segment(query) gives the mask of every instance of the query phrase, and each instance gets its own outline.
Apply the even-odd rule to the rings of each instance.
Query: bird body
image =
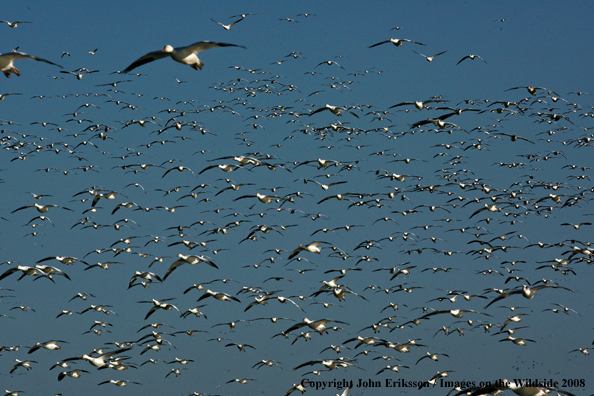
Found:
[[[307,251],[313,253],[320,254],[321,252],[321,248],[317,246],[322,242],[318,241],[314,241],[307,245],[300,244],[289,256],[288,259],[291,259],[298,255],[299,253],[303,251]]]

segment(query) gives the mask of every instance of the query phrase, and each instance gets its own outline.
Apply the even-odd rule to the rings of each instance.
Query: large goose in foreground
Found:
[[[12,52],[8,53],[0,54],[0,72],[1,70],[8,79],[10,77],[10,73],[13,73],[20,77],[20,72],[14,65],[14,61],[17,59],[28,59],[45,62],[62,68],[63,67],[45,59],[37,57],[21,52]]]
[[[245,48],[244,46],[233,44],[219,42],[201,41],[188,46],[175,48],[170,45],[166,45],[161,51],[156,51],[150,52],[136,60],[125,69],[122,73],[127,73],[140,66],[153,61],[167,57],[171,57],[175,61],[188,65],[197,70],[202,68],[204,65],[202,61],[198,58],[197,54],[208,49],[219,47],[233,46]]]

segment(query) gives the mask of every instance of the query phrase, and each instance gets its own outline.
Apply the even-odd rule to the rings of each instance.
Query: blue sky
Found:
[[[2,23],[3,53],[17,50],[61,64],[63,69],[40,62],[17,60],[21,76],[1,79],[0,94],[14,93],[0,102],[1,155],[0,274],[18,265],[33,266],[45,257],[66,256],[82,259],[70,266],[54,260],[42,262],[64,271],[72,279],[9,275],[0,281],[1,347],[22,346],[0,352],[0,385],[29,394],[97,394],[106,390],[124,394],[248,394],[284,395],[299,381],[380,380],[378,389],[353,388],[351,394],[393,394],[385,380],[427,381],[437,372],[450,371],[447,380],[461,382],[524,378],[552,380],[574,394],[593,394],[589,357],[575,350],[592,346],[592,296],[588,258],[589,239],[592,223],[591,110],[592,94],[591,3],[443,2],[398,3],[390,2],[220,2],[214,7],[190,0],[172,3],[130,1],[75,6],[70,2],[14,4],[0,19],[28,21],[13,29]],[[200,72],[166,58],[144,65],[128,75],[113,74],[146,53],[171,45],[183,46],[206,40],[246,46],[212,49],[198,54],[205,65]],[[85,361],[70,361],[70,368],[48,370],[54,363],[102,348],[112,352],[121,341],[133,342],[126,371],[98,370]],[[162,278],[179,254],[204,255],[218,266],[181,264],[165,281],[127,288],[135,271],[150,271]],[[341,330],[294,341],[305,329],[293,330],[288,339],[276,335],[305,318],[342,320]],[[354,292],[341,301],[329,294],[309,297],[338,273],[325,271],[356,267],[336,282]],[[518,290],[522,284],[543,285],[554,286],[539,290],[532,300],[514,294],[485,308],[498,294],[490,289]],[[353,347],[356,336],[373,337],[395,344],[418,343],[406,354],[384,346]],[[342,357],[357,365],[312,375],[322,364],[293,369],[304,362]],[[526,347],[505,341],[508,332],[496,335],[507,318],[523,312],[514,337],[528,339]],[[412,124],[452,112],[438,107],[477,109],[443,119],[456,125],[438,129],[431,123],[412,128]],[[228,173],[207,166],[235,163],[233,156],[249,156],[269,165],[247,165]],[[203,288],[232,295],[241,302],[199,299],[205,292],[188,287],[210,281]],[[239,293],[243,286],[274,293],[269,303],[243,311],[261,293]],[[436,310],[474,310],[457,319],[446,313],[423,318],[418,325],[396,327]],[[138,302],[168,299],[182,312],[159,310],[144,320],[152,305]],[[137,340],[153,331],[166,332],[161,350],[141,353],[154,339]],[[287,259],[294,248],[322,240],[320,255],[301,251],[296,262]],[[34,344],[56,339],[66,341],[60,350],[27,353]],[[54,225],[37,218],[36,208],[16,209],[36,203],[58,205],[46,213]],[[451,388],[437,386],[423,389],[398,388],[399,392],[444,395]],[[55,318],[63,310],[82,311],[92,305],[108,305],[109,315],[95,311]],[[83,334],[97,321],[110,323],[109,332]],[[414,44],[369,46],[394,37],[424,44]],[[92,212],[93,188],[104,194],[117,190],[115,199],[100,198]],[[254,197],[257,192],[279,196],[279,203],[263,204]],[[84,67],[96,71],[80,79],[62,72]],[[344,108],[340,117],[326,111],[307,115],[327,104]],[[180,313],[200,305],[205,316],[181,318]],[[98,384],[112,379],[138,382],[121,388]],[[60,371],[87,370],[78,378],[57,379]],[[210,19],[230,24],[242,13],[251,13],[227,31]],[[306,395],[342,393],[332,386],[324,390],[308,388]],[[438,98],[421,111],[411,105],[390,106]],[[21,367],[10,373],[17,360],[34,360],[31,371]],[[96,124],[108,125],[105,141],[96,135]],[[280,366],[252,368],[263,359],[276,361]],[[475,211],[500,201],[500,212]],[[337,166],[317,168],[317,159],[336,161]],[[208,242],[191,250],[176,241]],[[246,239],[261,224],[277,231],[255,231],[256,240]],[[291,297],[305,312],[290,303],[282,304],[275,297]],[[389,268],[412,268],[392,279]],[[565,259],[564,274],[548,266]],[[447,354],[436,361],[421,358],[428,353]],[[554,313],[558,303],[578,312]],[[448,291],[461,291],[455,302],[434,300],[453,297]],[[194,360],[187,365],[167,364],[177,358]],[[111,247],[131,246],[131,252],[106,251]],[[93,294],[85,301],[71,298],[79,292]],[[114,261],[106,271],[89,265]],[[170,327],[139,329],[150,323],[163,323]],[[229,343],[253,345],[242,353]],[[182,129],[158,130],[181,121]],[[429,56],[445,51],[431,62],[413,51]],[[368,326],[387,322],[377,334]],[[323,348],[343,344],[340,354]],[[191,171],[166,171],[175,166],[187,166]],[[134,208],[114,208],[124,202],[134,202]],[[542,87],[533,96],[526,90],[527,86]],[[246,384],[226,382],[243,378],[254,379]],[[399,364],[400,372],[378,371]],[[174,332],[200,330],[193,337]],[[471,53],[481,58],[458,61]],[[133,120],[149,120],[144,129]],[[267,317],[288,318],[271,324]],[[234,329],[220,323],[239,321]],[[346,199],[324,198],[349,193]],[[37,200],[30,193],[51,195]],[[182,236],[172,227],[185,226]],[[434,273],[431,268],[455,268]],[[142,170],[138,164],[157,164]]]

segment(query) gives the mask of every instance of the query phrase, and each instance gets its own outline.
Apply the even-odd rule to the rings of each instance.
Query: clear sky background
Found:
[[[250,2],[86,2],[17,2],[2,12],[1,20],[28,21],[15,28],[0,24],[3,54],[14,49],[61,64],[63,69],[42,62],[16,60],[22,76],[1,79],[0,94],[13,93],[0,102],[0,191],[0,273],[56,255],[81,259],[70,266],[54,260],[40,262],[62,270],[71,278],[9,275],[0,282],[0,387],[30,395],[126,394],[130,395],[247,394],[284,395],[300,380],[380,380],[378,389],[354,388],[351,395],[407,393],[446,395],[450,387],[387,388],[384,380],[427,381],[438,372],[449,371],[448,380],[460,382],[523,378],[553,380],[575,395],[593,394],[592,363],[579,349],[593,346],[591,238],[592,222],[592,46],[591,2]],[[142,66],[127,75],[114,74],[147,52],[194,43],[207,40],[246,46],[211,49],[198,55],[205,65],[200,72],[166,58]],[[132,342],[125,371],[99,370],[80,359],[50,370],[54,363],[98,350],[114,351],[116,342]],[[149,271],[162,278],[179,254],[203,255],[217,265],[181,265],[164,280],[128,288],[135,271]],[[294,329],[287,338],[278,335],[304,318],[342,320],[341,329],[294,340],[309,328]],[[340,302],[331,294],[310,295],[339,273],[325,271],[356,267],[336,282],[354,292]],[[516,290],[526,284],[551,285],[529,300],[514,294],[485,308],[498,294],[491,289]],[[342,357],[356,366],[312,375],[322,364],[293,369],[306,362]],[[379,338],[378,344],[417,342],[406,354],[381,345],[362,346],[346,341],[358,336]],[[505,340],[509,333],[496,334],[507,319],[518,313],[525,314],[512,337],[528,339],[526,347]],[[207,166],[238,163],[231,157],[244,155],[269,165],[248,165],[228,173]],[[453,112],[435,107],[474,109],[444,119],[456,126],[411,125]],[[204,289],[231,294],[241,301],[198,300],[205,291],[187,288],[206,282]],[[292,261],[287,258],[298,245],[323,240],[321,254],[302,252]],[[168,299],[180,310],[159,310],[144,320],[152,305],[138,302]],[[471,309],[459,319],[445,313],[410,322],[436,310]],[[64,340],[61,350],[30,350],[37,342]],[[44,214],[53,222],[42,221],[36,208],[16,209],[37,203],[58,205]],[[267,304],[245,309],[259,294],[275,291]],[[392,38],[409,39],[420,44],[369,46]],[[263,204],[253,197],[257,192],[279,196],[279,203]],[[327,104],[344,108],[340,117],[326,111],[308,115]],[[142,351],[155,343],[150,331],[163,332],[160,350]],[[93,208],[91,190],[116,194],[114,199],[100,198]],[[59,372],[82,369],[81,377],[58,380]],[[102,334],[86,333],[96,321],[109,323]],[[393,105],[439,98],[420,111],[412,105]],[[101,383],[112,379],[136,382],[121,388]],[[92,305],[105,305],[110,313],[81,312]],[[332,395],[343,391],[306,389],[308,395]],[[13,368],[17,360],[33,360],[32,369]],[[60,71],[98,70],[81,78]],[[228,24],[250,13],[228,31],[210,19]],[[337,166],[318,169],[318,159],[336,161]],[[501,212],[476,211],[498,201]],[[200,305],[201,317],[179,315]],[[278,366],[252,367],[263,359],[278,362]],[[393,279],[390,267],[411,268]],[[207,242],[190,250],[180,241]],[[447,354],[436,362],[424,357],[428,353]],[[300,306],[279,303],[277,296],[288,297]],[[251,234],[261,224],[276,230]],[[250,344],[244,353],[228,343]],[[446,51],[431,62],[413,51],[429,56]],[[194,360],[186,365],[171,363],[175,358]],[[134,202],[133,208],[114,209],[123,202]],[[91,265],[114,261],[107,270]],[[388,365],[406,366],[376,374]],[[163,323],[163,327],[139,329],[151,323]],[[167,172],[176,165],[193,170]],[[352,192],[346,199],[324,198]],[[325,347],[343,345],[339,354]],[[78,293],[91,294],[86,301],[75,297]],[[530,95],[526,86],[543,88]],[[239,293],[244,286],[261,291]],[[220,323],[239,321],[234,329]],[[288,318],[272,324],[268,317]],[[37,200],[30,193],[51,195]],[[384,323],[377,333],[369,326]],[[133,120],[149,120],[144,128]],[[248,384],[227,381],[248,378]],[[155,164],[143,171],[138,164]],[[130,252],[110,251],[129,246]],[[75,312],[55,318],[62,310]],[[324,190],[320,184],[338,183]],[[237,190],[224,188],[245,183]]]

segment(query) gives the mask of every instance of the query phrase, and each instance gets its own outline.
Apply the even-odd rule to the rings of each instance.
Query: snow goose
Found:
[[[63,67],[45,59],[33,56],[25,53],[19,52],[12,52],[8,53],[0,54],[0,72],[1,70],[8,79],[10,77],[10,73],[13,73],[20,77],[20,72],[14,65],[14,61],[17,59],[28,59],[45,62],[62,68]]]
[[[205,298],[209,297],[213,297],[218,300],[221,301],[229,301],[234,300],[232,301],[240,302],[240,300],[235,297],[230,295],[226,293],[210,291],[212,290],[208,289],[205,292],[198,300],[199,301]]]
[[[439,310],[428,313],[419,318],[420,319],[424,319],[430,316],[436,315],[439,314],[445,314],[450,313],[453,317],[457,318],[461,318],[463,315],[463,313],[474,313],[481,314],[489,316],[491,316],[491,315],[473,310],[467,309],[469,310],[461,309],[453,309],[449,310]]]
[[[129,383],[142,385],[140,383],[128,380],[115,380],[111,379],[113,380],[108,380],[100,383],[97,385],[108,384],[113,384],[119,387],[122,387],[127,385]]]
[[[58,345],[59,342],[66,343],[68,342],[64,341],[56,340],[52,340],[44,343],[36,343],[28,352],[28,354],[30,354],[41,348],[47,349],[50,350],[54,350],[61,349],[61,345]]]
[[[589,355],[589,349],[591,348],[577,348],[579,349],[575,349],[567,353],[578,352],[579,352],[586,356]]]
[[[522,289],[518,289],[507,292],[504,293],[494,299],[488,304],[484,307],[486,308],[496,302],[508,297],[512,295],[520,294],[524,297],[528,299],[532,299],[537,291],[542,289],[549,288],[560,288],[565,290],[572,291],[572,290],[562,286],[554,285],[542,285],[534,287],[530,287],[526,285],[522,285]]]
[[[417,364],[422,360],[426,358],[428,358],[434,361],[438,361],[439,360],[439,356],[443,356],[450,357],[446,354],[434,353],[432,354],[428,352],[426,352],[426,356],[421,357],[416,363]]]
[[[155,312],[159,309],[168,310],[174,309],[180,312],[178,308],[174,305],[165,302],[168,301],[173,300],[173,298],[168,298],[160,301],[155,299],[153,299],[150,301],[139,301],[139,303],[153,303],[154,306],[149,310],[145,317],[145,321],[149,317]]]
[[[18,265],[18,266],[10,269],[6,271],[1,275],[0,276],[0,280],[1,280],[12,274],[21,270],[22,274],[20,278],[19,276],[19,280],[28,275],[32,276],[36,276],[40,274],[37,272],[37,268],[28,266]]]
[[[315,110],[308,114],[310,116],[325,110],[328,110],[337,116],[342,116],[341,110],[347,111],[348,112],[358,118],[359,118],[356,114],[350,111],[349,108],[343,107],[334,106],[327,104],[323,107],[321,107]]]
[[[444,102],[444,100],[438,99],[428,99],[430,100],[422,101],[408,101],[399,103],[389,107],[390,108],[392,108],[407,105],[414,105],[418,110],[422,110],[423,108],[427,109],[426,104],[429,103],[437,103]]]
[[[15,213],[15,212],[31,207],[35,207],[39,213],[47,213],[51,207],[56,207],[72,211],[72,209],[71,209],[57,205],[50,204],[46,205],[42,205],[35,203],[36,204],[23,206],[16,209],[14,210],[10,213]]]
[[[288,333],[294,330],[298,329],[302,327],[307,326],[314,330],[318,331],[321,335],[324,332],[328,333],[325,325],[329,322],[334,322],[343,324],[347,324],[347,323],[337,320],[328,319],[310,320],[308,318],[304,318],[303,323],[299,323],[292,326],[283,332]]]
[[[427,56],[418,52],[417,52],[413,50],[413,52],[414,52],[424,57],[428,62],[432,62],[434,59],[436,57],[445,53],[446,51],[441,52],[436,54],[432,56]]]
[[[371,48],[384,44],[389,43],[395,44],[394,45],[399,47],[403,45],[404,42],[421,45],[425,45],[425,44],[406,39],[401,39],[391,38],[391,39],[379,42],[368,47]]]
[[[361,368],[351,363],[353,360],[349,358],[343,357],[339,357],[338,359],[316,360],[309,361],[295,367],[294,370],[310,365],[318,364],[322,364],[326,369],[331,370],[336,369],[341,367],[344,368],[351,366]]]
[[[501,342],[506,341],[510,341],[514,343],[516,345],[525,346],[527,345],[526,341],[533,342],[537,342],[535,341],[530,339],[520,338],[515,338],[511,336],[508,336],[507,338],[499,340]]]
[[[88,360],[90,364],[98,368],[105,368],[109,367],[109,363],[105,360],[116,354],[122,353],[127,351],[132,348],[124,348],[101,354],[97,357],[93,357],[85,354],[80,357],[76,357],[65,359],[64,362],[75,360]]]
[[[293,384],[292,388],[287,391],[284,396],[289,396],[292,392],[297,391],[301,392],[302,395],[306,390],[305,386],[307,385],[307,381],[304,382],[306,383],[303,383]]]
[[[387,366],[378,371],[376,374],[377,375],[385,371],[390,371],[397,372],[401,371],[398,369],[401,367],[407,368],[411,368],[408,366],[402,365],[398,365],[390,366],[392,365],[387,365]]]
[[[456,65],[460,64],[463,61],[467,59],[473,60],[477,58],[482,60],[483,62],[487,63],[480,55],[476,55],[470,54],[472,55],[467,55],[460,59]]]
[[[242,21],[244,18],[243,16],[242,18],[232,22],[227,25],[224,24],[215,20],[212,18],[210,18],[212,21],[218,24],[224,28],[225,30],[229,31],[233,25],[237,23]]]
[[[36,263],[39,264],[39,263],[51,260],[56,260],[63,264],[67,265],[71,265],[78,261],[88,265],[89,264],[82,260],[75,257],[63,256],[50,256],[45,258],[44,258],[37,261]]]
[[[250,381],[255,381],[255,379],[243,378],[240,379],[238,378],[227,381],[226,383],[231,383],[236,382],[242,384],[246,384]]]
[[[18,359],[14,359],[17,363],[11,368],[10,373],[11,374],[20,367],[22,367],[26,368],[27,371],[31,369],[32,369],[31,363],[38,363],[38,362],[30,360],[22,361]]]
[[[125,69],[122,73],[128,73],[132,70],[140,66],[153,61],[164,58],[169,56],[176,61],[190,66],[196,70],[201,69],[204,65],[198,57],[197,54],[202,51],[218,47],[233,46],[245,48],[244,46],[233,44],[219,42],[201,41],[188,46],[175,48],[170,45],[166,45],[163,50],[150,52],[136,60]]]
[[[248,347],[252,348],[253,349],[257,349],[251,345],[247,344],[239,344],[233,343],[229,343],[225,345],[225,347],[234,346],[236,346],[239,350],[240,351],[244,352],[246,351],[245,348]]]
[[[272,367],[274,366],[281,367],[279,363],[273,360],[264,360],[264,359],[252,366],[252,368],[255,368],[257,365],[257,369],[259,369],[264,366]]]
[[[173,263],[167,271],[166,274],[162,277],[163,281],[176,269],[180,266],[184,264],[189,264],[194,265],[203,262],[213,267],[219,269],[214,263],[204,256],[200,255],[201,256],[184,255],[180,253],[176,256],[180,258]]]
[[[32,23],[28,21],[16,21],[12,22],[10,21],[2,20],[0,23],[5,23],[11,28],[17,28],[19,24],[26,23]]]
[[[80,377],[80,373],[85,372],[85,373],[89,373],[87,370],[77,369],[74,370],[66,372],[61,372],[58,376],[58,381],[61,381],[64,377],[68,376],[72,378],[78,378]]]
[[[325,242],[319,241],[315,241],[305,245],[301,244],[290,254],[288,258],[289,260],[293,258],[298,255],[301,251],[308,251],[308,252],[320,254],[321,252],[321,247],[317,246],[322,243],[327,243]]]

